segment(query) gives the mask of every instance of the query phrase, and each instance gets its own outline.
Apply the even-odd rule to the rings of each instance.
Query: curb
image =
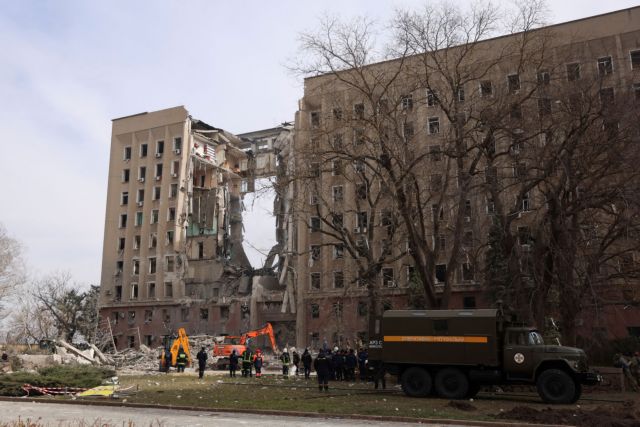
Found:
[[[515,422],[485,421],[425,418],[420,419],[411,417],[346,414],[326,414],[303,412],[250,409],[239,410],[235,409],[206,407],[150,404],[109,401],[59,400],[59,399],[25,397],[12,397],[0,396],[0,401],[11,402],[20,402],[45,403],[111,407],[141,408],[175,410],[199,412],[240,413],[247,414],[314,418],[335,419],[344,419],[409,423],[422,424],[457,425],[481,427],[567,427],[557,425]]]

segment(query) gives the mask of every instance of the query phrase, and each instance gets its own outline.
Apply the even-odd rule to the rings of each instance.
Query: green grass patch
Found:
[[[17,372],[0,375],[0,395],[5,396],[21,396],[25,394],[22,388],[23,383],[41,387],[58,387],[91,388],[100,385],[104,379],[114,376],[115,372],[110,369],[85,365],[58,365],[45,368],[42,368],[35,373],[29,372]]]

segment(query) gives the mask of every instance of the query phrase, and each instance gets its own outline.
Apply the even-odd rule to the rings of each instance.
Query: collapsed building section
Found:
[[[184,328],[191,334],[238,334],[269,321],[273,322],[278,340],[283,344],[293,341],[293,316],[282,312],[282,302],[288,286],[279,282],[279,268],[252,268],[243,248],[243,196],[253,188],[253,182],[264,176],[275,176],[277,160],[273,143],[285,129],[279,128],[240,137],[191,117],[183,106],[125,117],[113,120],[100,299],[101,329],[115,348],[162,345],[163,337]]]

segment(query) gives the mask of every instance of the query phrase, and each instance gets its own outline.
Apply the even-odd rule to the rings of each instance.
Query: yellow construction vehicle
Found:
[[[188,337],[184,328],[179,328],[177,337],[165,336],[164,339],[164,350],[160,357],[160,370],[165,372],[169,370],[170,367],[174,367],[176,366],[178,354],[181,347],[187,357],[187,367],[191,366],[192,362]]]

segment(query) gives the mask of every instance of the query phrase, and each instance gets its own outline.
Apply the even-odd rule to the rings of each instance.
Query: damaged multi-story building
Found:
[[[290,338],[286,331],[291,329],[292,316],[280,313],[286,284],[281,287],[273,269],[252,269],[243,248],[242,197],[257,178],[276,174],[276,156],[272,143],[277,139],[286,142],[287,126],[261,133],[268,141],[265,147],[256,134],[241,137],[193,118],[183,106],[154,112],[137,114],[113,120],[100,298],[100,315],[117,348],[160,344],[162,337],[184,327],[191,334],[235,334],[260,326],[267,321],[274,322],[278,336],[285,344]]]

